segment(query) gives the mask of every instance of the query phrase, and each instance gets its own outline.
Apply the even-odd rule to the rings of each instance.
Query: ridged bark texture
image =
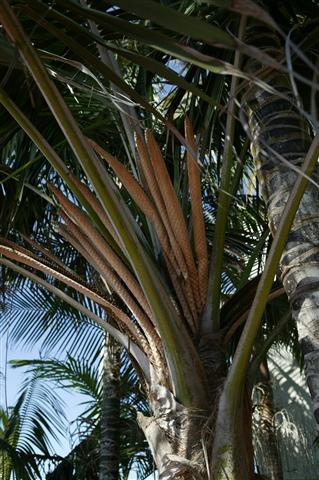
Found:
[[[138,413],[138,422],[145,435],[151,450],[159,475],[159,480],[169,480],[173,479],[186,480],[204,480],[207,476],[206,466],[202,444],[203,428],[207,420],[207,412],[194,408],[186,408],[179,404],[171,392],[165,386],[153,384],[151,387],[149,399],[153,414],[150,418]]]
[[[242,99],[248,120],[248,129],[251,135],[252,152],[257,165],[257,172],[263,195],[268,208],[268,220],[272,233],[275,233],[291,190],[298,175],[292,168],[301,166],[312,140],[311,127],[297,107],[287,75],[264,67],[256,60],[249,60],[246,65],[246,71],[261,79],[277,91],[269,92],[252,84]],[[298,210],[283,253],[280,264],[282,281],[291,305],[293,318],[296,322],[300,341],[305,360],[305,369],[307,381],[313,402],[315,418],[318,426],[319,422],[319,268],[319,188],[309,183]],[[282,46],[275,33],[255,25],[251,30],[248,41],[279,60],[285,57]],[[318,183],[318,168],[312,178]]]
[[[119,470],[120,450],[119,446],[120,434],[120,347],[114,339],[107,334],[105,340],[103,363],[103,391],[101,413],[101,430],[100,453],[100,467],[99,480],[119,480]]]
[[[260,381],[258,384],[258,389],[261,395],[258,407],[260,420],[258,425],[259,425],[261,429],[259,441],[261,442],[262,448],[263,463],[267,469],[267,477],[271,480],[283,480],[283,473],[281,459],[276,436],[276,429],[273,420],[275,413],[275,409],[273,395],[273,391],[267,362],[265,359],[260,366]]]

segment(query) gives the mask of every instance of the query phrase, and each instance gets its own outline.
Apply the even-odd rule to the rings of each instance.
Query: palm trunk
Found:
[[[201,361],[206,374],[210,408],[210,411],[196,407],[186,407],[180,404],[169,390],[162,385],[154,384],[150,387],[149,396],[149,401],[152,411],[152,417],[147,417],[138,412],[138,422],[145,435],[150,448],[161,480],[206,480],[211,479],[209,461],[214,435],[217,405],[223,383],[227,373],[225,355],[220,334],[207,334],[202,336],[198,348]],[[242,415],[239,421],[241,433],[241,442],[243,453],[242,458],[249,457],[250,465],[247,470],[252,474],[253,458],[253,452],[248,448],[252,446],[251,431],[251,420],[250,397],[248,393],[245,397]],[[250,480],[251,476],[247,476],[244,480]]]
[[[247,114],[249,130],[251,134],[252,151],[257,167],[263,195],[268,208],[268,219],[272,234],[276,231],[288,197],[297,177],[293,167],[300,167],[309,148],[312,138],[311,127],[297,107],[288,76],[284,73],[263,68],[257,61],[249,60],[246,69],[251,75],[256,74],[277,92],[268,92],[255,85],[250,89],[242,100]],[[319,308],[319,194],[318,187],[309,183],[298,210],[282,256],[280,265],[282,282],[290,301],[293,317],[297,324],[299,339],[304,356],[307,381],[313,402],[316,421],[319,423]],[[264,51],[279,59],[285,56],[279,40],[273,32],[257,26],[252,31],[253,44],[261,46]],[[318,169],[313,179],[317,181]]]
[[[207,412],[196,408],[187,408],[178,403],[170,391],[165,387],[161,385],[152,385],[149,399],[153,414],[150,418],[138,412],[138,422],[144,433],[151,450],[161,480],[169,480],[177,478],[181,480],[203,480],[207,478],[207,471],[202,442],[203,434],[203,427],[207,419]]]
[[[103,364],[103,391],[101,413],[101,430],[100,453],[100,465],[99,480],[119,480],[119,470],[120,450],[119,446],[120,434],[120,347],[114,339],[107,334],[105,340]]]
[[[275,428],[273,422],[273,420],[275,413],[273,393],[269,371],[266,359],[260,366],[259,372],[260,382],[257,389],[261,392],[261,396],[259,404],[259,419],[257,435],[261,444],[262,456],[262,462],[266,469],[269,480],[283,480],[283,474],[280,453],[278,447]]]

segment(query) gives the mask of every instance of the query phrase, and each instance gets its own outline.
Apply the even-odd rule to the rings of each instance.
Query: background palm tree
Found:
[[[127,478],[131,469],[138,472],[139,478],[147,477],[153,470],[153,462],[142,434],[137,425],[135,410],[148,412],[146,401],[142,392],[138,385],[138,379],[127,355],[122,351],[119,365],[109,364],[109,352],[107,348],[100,350],[103,343],[103,332],[85,317],[59,300],[49,295],[43,290],[24,282],[23,286],[15,287],[6,296],[5,306],[2,311],[1,320],[3,332],[8,331],[11,344],[29,346],[41,343],[41,360],[19,360],[10,362],[12,367],[24,367],[26,379],[24,383],[22,395],[25,396],[24,390],[30,389],[30,406],[26,413],[22,412],[20,421],[25,427],[25,439],[28,455],[22,456],[20,464],[13,461],[10,469],[19,477],[19,465],[23,464],[25,469],[30,464],[39,469],[39,475],[49,471],[48,478],[60,478],[63,472],[63,478],[98,478],[100,468],[99,453],[103,443],[112,440],[108,426],[109,418],[117,424],[117,445],[108,445],[103,450],[109,455],[119,450],[118,464],[116,478]],[[37,408],[40,408],[47,391],[52,388],[52,382],[58,387],[86,395],[88,399],[77,421],[78,426],[72,440],[74,447],[64,458],[55,454],[51,443],[45,453],[34,451],[34,439],[29,434],[28,428],[37,423]],[[121,364],[121,376],[115,381],[119,383],[116,401],[120,404],[114,412],[110,389],[108,383],[114,366],[116,371]],[[60,436],[64,437],[69,426],[65,418],[61,417],[59,425]],[[39,385],[38,390],[43,382],[43,391],[40,396],[32,397],[33,385]],[[101,431],[103,420],[107,431],[103,435]],[[57,395],[55,407],[59,414],[59,402]],[[10,448],[15,448],[19,456],[19,448],[12,443]],[[49,358],[53,355],[59,355],[60,360]],[[104,461],[104,469],[110,468],[109,463]],[[50,422],[55,426],[55,421],[51,413]],[[30,478],[34,478],[35,472],[31,468]],[[107,364],[107,368],[103,368],[103,363]],[[21,403],[20,397],[16,403]]]
[[[61,477],[63,471],[64,478],[99,478],[105,469],[109,469],[111,462],[105,462],[104,467],[99,465],[99,454],[101,439],[101,428],[103,428],[103,410],[105,403],[109,406],[109,395],[106,402],[103,399],[103,385],[104,379],[100,374],[98,365],[68,356],[66,361],[53,360],[23,360],[12,362],[14,367],[27,367],[27,371],[32,379],[31,384],[36,379],[46,381],[52,381],[59,387],[65,389],[73,389],[87,396],[88,400],[83,404],[84,409],[80,419],[82,432],[80,438],[80,442],[63,458],[53,460],[49,466],[47,461],[48,478],[52,479]],[[147,413],[147,405],[138,385],[138,380],[127,358],[122,356],[122,375],[119,395],[121,402],[119,422],[116,415],[112,420],[116,422],[119,436],[117,443],[120,453],[119,458],[121,477],[117,471],[117,478],[128,478],[132,465],[140,478],[144,478],[152,472],[153,468],[152,462],[143,437],[135,421],[134,414],[136,408]],[[106,447],[104,451],[112,453],[112,449]],[[108,432],[105,438],[111,438]],[[110,416],[106,415],[106,420],[108,421]]]
[[[59,0],[53,9],[40,2],[19,2],[19,18],[50,72],[72,90],[82,114],[85,104],[78,99],[81,92],[96,98],[104,97],[109,82],[117,87],[116,96],[119,103],[119,91],[138,105],[136,109],[145,127],[151,125],[161,146],[166,134],[160,120],[171,133],[165,151],[165,164],[152,134],[148,131],[144,140],[138,136],[135,150],[129,150],[127,169],[106,151],[114,152],[103,130],[94,129],[90,144],[83,137],[55,86],[49,79],[7,2],[3,2],[0,13],[8,37],[15,44],[61,128],[78,162],[78,176],[90,184],[96,197],[68,171],[30,121],[9,98],[7,91],[1,90],[1,102],[25,130],[61,176],[61,191],[51,188],[62,210],[59,231],[85,257],[131,311],[118,309],[103,288],[97,292],[87,281],[60,264],[52,256],[40,257],[22,247],[3,241],[1,262],[41,283],[103,326],[128,348],[135,359],[153,412],[151,419],[139,417],[162,477],[182,474],[191,477],[195,470],[216,479],[253,477],[253,467],[249,418],[249,387],[253,381],[252,369],[247,383],[247,370],[259,326],[286,238],[306,184],[306,176],[297,178],[291,202],[283,213],[265,266],[266,229],[262,225],[251,246],[247,236],[229,253],[225,239],[226,226],[235,227],[242,212],[246,226],[263,212],[262,203],[250,200],[246,176],[251,161],[243,127],[248,127],[254,144],[271,143],[251,133],[265,111],[241,92],[249,80],[262,102],[279,99],[299,107],[293,112],[299,119],[307,114],[291,93],[298,91],[305,99],[304,108],[311,107],[311,122],[316,127],[316,83],[312,80],[313,66],[291,41],[286,41],[287,62],[282,61],[282,42],[277,40],[296,21],[310,33],[301,48],[311,58],[316,52],[316,24],[310,22],[317,10],[315,4],[292,6],[282,2],[274,20],[263,10],[247,1],[231,6],[235,13],[191,2],[163,5],[157,2],[119,1],[105,10],[97,1],[90,7],[68,0]],[[168,93],[157,109],[142,96],[150,91],[150,76],[145,75],[145,67],[180,87]],[[116,327],[106,323],[52,280],[52,276],[102,305],[116,319]],[[114,73],[95,49],[97,44],[119,56],[127,67],[127,78]],[[215,225],[211,241],[204,231],[197,159],[203,166],[204,203]],[[245,35],[256,22],[237,13],[261,20],[268,26],[261,45],[244,43]],[[317,144],[313,143],[306,156],[307,163],[296,165],[310,175],[317,159]],[[188,121],[183,139],[181,120],[186,110],[192,116],[198,149]],[[274,339],[269,333],[264,347],[253,362],[260,362]],[[68,73],[70,66],[88,77],[77,82]],[[295,55],[308,64],[309,70],[301,75],[299,61],[292,64]],[[109,163],[106,167],[96,158],[90,145]],[[276,56],[268,47],[268,38],[276,42]],[[253,275],[264,268],[261,280],[249,281]],[[281,295],[282,288],[275,286],[270,298]],[[87,27],[87,20],[99,26],[98,33]],[[29,271],[30,267],[48,275],[46,279]],[[108,175],[111,168],[118,179],[114,185]],[[6,59],[15,57],[6,42]],[[271,147],[282,160],[280,144]],[[210,274],[208,278],[207,244],[210,252]],[[236,109],[235,97],[242,99],[242,108]],[[255,58],[259,62],[246,61],[241,68],[243,58]],[[225,251],[230,254],[230,263],[220,253]],[[172,59],[181,61],[178,73]],[[258,188],[253,187],[252,194],[258,198]],[[294,44],[302,33],[295,31]],[[229,312],[228,321],[224,320],[223,311]],[[160,91],[151,89],[154,99]],[[154,438],[161,438],[159,445],[154,445]],[[271,78],[285,79],[273,84]],[[23,263],[27,268],[19,266],[11,260]],[[231,298],[236,291],[237,305]]]

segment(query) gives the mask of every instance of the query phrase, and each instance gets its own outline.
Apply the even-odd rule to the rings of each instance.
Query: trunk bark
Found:
[[[101,430],[100,453],[100,463],[99,480],[119,480],[119,472],[120,450],[119,442],[120,440],[120,346],[110,335],[106,334],[105,341],[103,363],[103,391],[101,413]]]
[[[261,444],[262,456],[262,462],[266,469],[269,480],[283,480],[283,474],[280,454],[278,447],[275,428],[273,423],[273,419],[275,414],[272,385],[268,368],[267,361],[266,359],[260,366],[259,372],[260,380],[258,384],[258,389],[260,392],[260,400],[258,405],[259,415],[258,427],[261,429],[257,433]]]
[[[248,60],[245,70],[261,78],[277,92],[268,92],[253,84],[242,100],[247,115],[252,144],[252,151],[257,167],[257,171],[264,198],[268,208],[268,218],[271,231],[275,232],[290,192],[297,178],[297,173],[292,169],[301,165],[308,150],[313,136],[311,127],[298,108],[287,75],[264,67],[255,60]],[[311,394],[317,426],[319,422],[319,260],[319,188],[310,183],[301,202],[288,238],[280,263],[282,281],[291,304],[293,318],[296,322],[300,341],[305,361],[305,370],[309,389]],[[285,57],[282,46],[275,33],[260,26],[255,26],[251,31],[251,43],[280,60]],[[318,184],[318,169],[313,178]]]
[[[138,422],[144,433],[151,450],[161,480],[170,480],[174,479],[185,480],[206,480],[211,479],[210,466],[210,454],[214,437],[217,407],[218,401],[227,372],[225,354],[222,344],[221,334],[207,334],[202,336],[198,346],[199,355],[207,378],[207,389],[209,397],[210,411],[194,407],[187,408],[180,404],[169,390],[162,385],[154,384],[150,387],[149,396],[149,401],[152,411],[152,417],[146,417],[138,412]],[[240,429],[248,439],[248,444],[252,445],[250,430],[251,419],[240,417]],[[250,397],[245,404],[249,408]],[[252,467],[252,451],[250,451],[251,465]],[[245,480],[250,480],[251,477],[245,477]],[[246,448],[247,443],[241,442]]]
[[[151,450],[161,480],[170,480],[174,478],[181,480],[193,480],[191,479],[203,480],[208,478],[207,473],[204,451],[202,441],[203,428],[207,418],[207,412],[196,408],[186,408],[177,402],[175,398],[167,388],[161,385],[152,385],[149,397],[150,404],[152,408],[153,416],[147,417],[140,413],[138,415],[138,422],[145,435]]]

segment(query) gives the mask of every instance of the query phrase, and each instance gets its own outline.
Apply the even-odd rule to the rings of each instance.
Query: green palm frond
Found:
[[[19,398],[8,414],[1,408],[1,414],[0,455],[3,478],[9,480],[12,476],[23,479],[42,478],[41,469],[49,459],[54,457],[53,452],[52,441],[59,442],[59,438],[64,432],[65,419],[62,407],[62,402],[57,393],[53,393],[51,388],[44,382],[39,382],[37,376],[32,375],[24,380]]]
[[[101,347],[103,335],[99,327],[78,311],[50,294],[44,289],[26,282],[21,289],[14,289],[7,297],[1,315],[1,333],[8,332],[10,342],[24,346],[33,345],[41,341],[41,347],[42,355],[48,356],[53,352],[60,353],[67,350],[71,355],[75,352],[85,358],[92,358]]]
[[[81,416],[96,418],[99,412],[98,406],[101,396],[101,387],[99,380],[100,375],[97,361],[94,362],[77,359],[68,354],[63,361],[55,359],[49,360],[17,360],[11,361],[11,365],[15,368],[26,367],[26,373],[31,374],[38,379],[44,381],[51,381],[55,383],[58,388],[76,391],[90,398],[86,402],[86,410]]]
[[[23,451],[28,451],[30,444],[45,454],[49,454],[50,449],[52,451],[51,437],[58,442],[59,436],[63,433],[64,423],[64,414],[62,408],[62,402],[58,395],[50,389],[49,385],[39,381],[35,375],[34,377],[25,381],[22,387],[22,393],[26,392],[20,411],[21,421],[19,432],[19,439],[16,446]]]

